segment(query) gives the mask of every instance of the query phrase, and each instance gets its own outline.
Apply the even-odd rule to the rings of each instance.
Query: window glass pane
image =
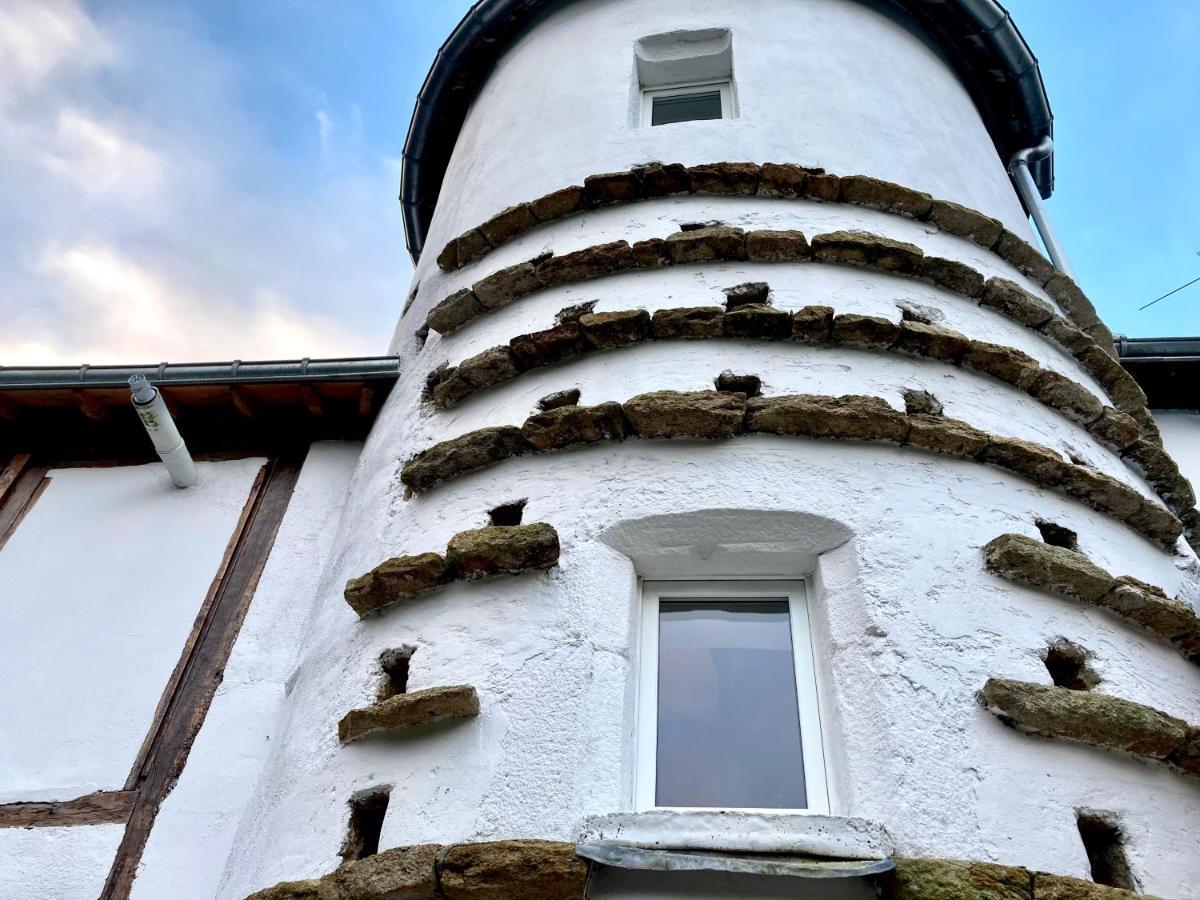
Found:
[[[664,600],[660,601],[656,802],[657,806],[772,808],[807,808],[788,601],[784,599],[749,600]]]
[[[722,115],[721,94],[719,90],[713,90],[666,97],[654,97],[652,102],[651,126],[695,120],[720,119]]]

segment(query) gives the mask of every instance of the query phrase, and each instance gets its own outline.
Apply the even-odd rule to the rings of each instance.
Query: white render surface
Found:
[[[63,827],[0,828],[0,898],[8,900],[95,900],[101,893],[124,832],[124,826],[116,824]]]
[[[311,447],[245,620],[231,654],[224,677],[190,753],[184,772],[159,811],[131,895],[136,900],[155,900],[169,896],[178,900],[208,900],[218,895],[224,867],[278,725],[279,712],[312,608],[343,512],[346,489],[362,446],[353,442],[323,442]]]
[[[1194,488],[1200,488],[1200,412],[1183,410],[1154,410],[1154,418],[1161,431],[1164,446],[1178,465],[1183,475],[1188,478]],[[1196,602],[1200,602],[1200,597],[1196,597]]]
[[[789,853],[841,859],[885,859],[892,851],[891,839],[880,825],[863,820],[821,815],[796,815],[716,810],[651,810],[637,813],[619,813],[587,819],[578,838],[579,843],[601,843],[650,849],[687,850],[711,850],[746,853]]]
[[[199,483],[187,490],[174,489],[161,465],[52,469],[49,485],[0,553],[0,717],[6,737],[0,743],[0,802],[74,798],[94,791],[122,789],[213,578],[263,459],[199,463]]]

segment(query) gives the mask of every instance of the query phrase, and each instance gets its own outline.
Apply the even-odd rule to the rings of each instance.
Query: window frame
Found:
[[[634,807],[637,812],[659,809],[706,811],[722,810],[779,814],[829,814],[829,793],[817,677],[805,583],[801,580],[735,579],[710,578],[702,580],[650,580],[642,582],[638,655],[634,753]],[[806,790],[808,806],[804,809],[720,807],[661,807],[656,804],[659,628],[661,599],[710,599],[752,600],[787,598]]]
[[[653,125],[653,103],[656,98],[669,98],[719,90],[721,105],[721,115],[719,119],[696,119],[664,124],[682,125],[689,122],[720,121],[734,118],[734,108],[732,90],[732,79],[727,78],[716,80],[684,83],[652,88],[643,87],[641,101],[641,127],[663,127]]]

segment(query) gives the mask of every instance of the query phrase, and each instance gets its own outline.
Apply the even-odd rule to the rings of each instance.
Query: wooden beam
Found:
[[[2,550],[25,516],[48,487],[51,480],[47,475],[45,466],[31,467],[25,469],[12,485],[7,494],[0,498],[0,550]]]
[[[358,416],[363,417],[369,416],[372,410],[375,392],[370,386],[364,385],[360,392],[357,409]]]
[[[224,670],[288,505],[308,447],[285,456],[275,457],[267,463],[261,489],[253,496],[228,559],[219,572],[206,609],[181,662],[178,677],[138,769],[133,779],[138,794],[100,900],[127,900],[157,812],[183,770],[192,745],[223,676]]]
[[[305,404],[311,414],[315,417],[321,418],[325,416],[326,412],[323,399],[316,389],[308,384],[301,384],[301,394]]]
[[[3,503],[8,492],[30,464],[33,455],[26,453],[18,453],[12,457],[8,463],[0,473],[0,503]]]
[[[23,827],[56,827],[113,823],[126,823],[134,805],[135,793],[131,791],[102,791],[65,801],[31,802],[12,803],[0,805],[0,828]]]
[[[93,393],[86,391],[74,391],[78,406],[85,417],[94,422],[100,424],[107,422],[111,416],[112,409]]]
[[[255,419],[261,412],[261,403],[243,387],[233,386],[231,390],[231,401],[240,416],[249,419]]]
[[[17,424],[20,417],[18,408],[13,403],[3,396],[0,396],[0,419],[11,424]]]

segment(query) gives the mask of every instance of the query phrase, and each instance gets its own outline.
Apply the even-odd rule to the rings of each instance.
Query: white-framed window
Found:
[[[658,808],[761,810],[824,813],[829,810],[815,670],[804,584],[799,581],[709,581],[646,581],[643,586],[636,746],[635,805],[638,810]]]
[[[699,120],[728,119],[733,117],[733,107],[731,82],[727,79],[705,83],[683,84],[651,89],[646,87],[642,92],[642,126],[654,126]]]

